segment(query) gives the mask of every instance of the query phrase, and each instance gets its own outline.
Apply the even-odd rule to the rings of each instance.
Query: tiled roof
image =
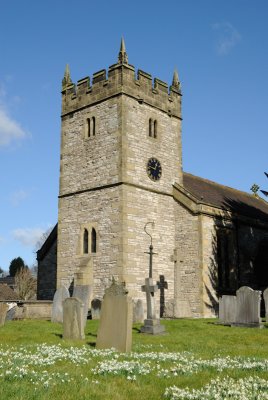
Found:
[[[183,177],[183,185],[186,191],[193,195],[198,201],[206,203],[216,207],[231,211],[237,214],[268,222],[268,202],[251,194],[234,189],[184,172]]]
[[[19,299],[18,295],[8,286],[5,284],[0,284],[0,300],[15,300]]]

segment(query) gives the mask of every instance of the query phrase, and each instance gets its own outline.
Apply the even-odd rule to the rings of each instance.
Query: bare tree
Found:
[[[53,229],[53,226],[50,227],[44,232],[40,238],[36,243],[35,245],[34,252],[35,253],[41,248],[48,237]]]
[[[29,269],[27,268],[22,268],[16,273],[15,278],[15,290],[21,300],[27,300],[35,298],[37,289],[37,284],[36,280],[32,275]]]

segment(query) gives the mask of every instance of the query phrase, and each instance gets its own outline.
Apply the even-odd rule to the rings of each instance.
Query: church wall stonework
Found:
[[[201,285],[201,278],[202,272],[200,268],[200,237],[198,216],[192,214],[186,209],[176,202],[175,205],[176,227],[175,237],[176,249],[174,256],[175,303],[175,317],[198,317],[202,316]]]
[[[119,99],[112,99],[93,106],[89,109],[85,108],[62,118],[61,153],[60,196],[67,194],[90,189],[106,185],[117,183],[119,179],[120,156],[121,152],[119,132],[119,125],[120,121],[119,114]],[[94,116],[96,121],[95,136],[86,137],[87,121],[89,116]]]
[[[123,118],[123,129],[122,133],[123,147],[123,180],[138,186],[142,186],[153,191],[158,191],[171,194],[173,189],[172,185],[175,181],[180,182],[181,178],[181,123],[180,119],[172,117],[160,110],[154,109],[151,105],[141,104],[131,98],[125,97],[123,100],[123,108],[122,112]],[[146,168],[148,159],[155,156],[161,163],[162,169],[162,175],[160,181],[154,182],[148,177]],[[149,137],[149,119],[157,120],[157,138]]]
[[[202,313],[203,317],[207,317],[216,316],[218,308],[218,299],[217,295],[218,279],[217,271],[216,250],[216,242],[215,219],[209,216],[203,215],[199,217],[200,223],[201,245],[201,261],[202,275],[201,279],[202,291],[202,301],[203,311]]]
[[[92,268],[91,275],[94,281],[94,297],[102,297],[105,288],[109,286],[111,281],[112,276],[119,277],[122,264],[120,260],[122,253],[121,241],[120,237],[121,233],[120,218],[119,219],[121,205],[120,200],[122,188],[118,187],[114,187],[96,191],[81,193],[75,196],[60,199],[60,215],[58,231],[58,241],[59,245],[58,254],[58,286],[64,284],[68,287],[72,283],[75,272],[82,272],[88,268]],[[94,255],[90,252],[84,255],[82,249],[83,232],[80,227],[88,224],[94,226],[97,232],[97,251]]]
[[[145,224],[150,221],[154,222],[154,227],[148,224],[147,231],[153,236],[153,250],[155,254],[153,257],[153,278],[155,282],[159,281],[160,275],[164,275],[164,279],[168,284],[168,289],[164,293],[165,305],[174,298],[174,266],[171,257],[173,254],[175,242],[174,199],[169,196],[156,194],[137,188],[128,186],[124,186],[124,195],[125,205],[123,214],[124,218],[123,234],[124,240],[123,246],[125,279],[128,288],[132,297],[145,299],[145,295],[141,291],[141,287],[144,283],[144,279],[149,276],[149,255],[145,253],[148,252],[151,241],[149,236],[144,231]],[[155,295],[156,310],[159,312],[160,305],[159,290]]]

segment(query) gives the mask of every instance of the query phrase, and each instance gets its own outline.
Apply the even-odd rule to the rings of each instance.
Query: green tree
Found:
[[[21,257],[17,257],[12,260],[9,267],[9,274],[11,277],[15,277],[16,273],[22,268],[24,268],[28,269],[28,267],[29,266],[25,265],[24,261]]]

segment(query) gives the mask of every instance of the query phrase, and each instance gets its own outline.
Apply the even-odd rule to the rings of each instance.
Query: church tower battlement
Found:
[[[171,86],[158,79],[154,79],[154,85],[151,75],[140,70],[136,74],[135,69],[128,61],[124,40],[122,39],[117,63],[109,67],[108,76],[105,70],[94,73],[91,84],[89,77],[79,80],[76,85],[72,82],[68,64],[62,83],[62,113],[58,237],[57,262],[57,286],[64,284],[69,287],[76,272],[86,271],[93,288],[94,296],[101,298],[112,276],[126,283],[128,289],[134,297],[139,298],[148,262],[146,254],[147,246],[144,242],[144,225],[149,221],[155,221],[154,236],[157,242],[156,249],[159,253],[154,266],[154,278],[158,279],[165,269],[165,278],[170,281],[169,299],[173,299],[174,285],[174,265],[170,258],[175,249],[175,225],[173,187],[175,183],[182,184],[181,127],[181,90],[178,73],[174,72]]]
[[[108,72],[104,69],[93,74],[92,83],[90,83],[90,77],[86,77],[78,81],[77,84],[73,83],[70,76],[69,66],[67,65],[64,77],[62,83],[62,116],[84,108],[120,94],[124,94],[135,99],[140,103],[144,103],[161,110],[174,117],[181,118],[181,86],[179,81],[177,72],[175,71],[172,84],[171,86],[155,77],[153,84],[151,75],[139,69],[136,76],[134,66],[128,64],[128,59],[125,48],[124,40],[122,39],[117,63],[110,66]]]

